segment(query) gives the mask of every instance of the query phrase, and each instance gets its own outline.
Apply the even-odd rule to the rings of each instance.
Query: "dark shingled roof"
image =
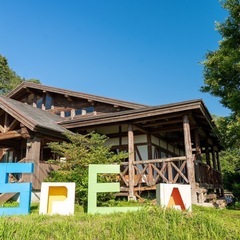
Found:
[[[22,123],[31,130],[41,132],[47,134],[53,135],[57,134],[58,135],[63,133],[67,131],[65,128],[57,124],[57,122],[62,121],[61,117],[58,116],[47,112],[24,103],[5,97],[0,97],[0,108],[1,108],[20,122]]]

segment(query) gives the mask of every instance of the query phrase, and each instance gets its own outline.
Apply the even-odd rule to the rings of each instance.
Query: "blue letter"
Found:
[[[0,210],[0,216],[3,215],[14,215],[27,214],[30,212],[31,192],[32,184],[30,183],[8,183],[8,179],[9,173],[33,173],[33,163],[0,163],[0,192],[1,194],[8,193],[20,193],[19,207],[1,207]]]

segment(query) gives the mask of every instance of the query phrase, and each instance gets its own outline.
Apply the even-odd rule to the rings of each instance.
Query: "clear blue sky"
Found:
[[[218,49],[218,42],[222,37],[215,31],[214,21],[224,21],[227,14],[221,7],[218,0],[178,0],[172,1],[156,0],[5,0],[0,0],[0,54],[7,58],[10,66],[18,75],[27,79],[32,78],[39,79],[43,84],[108,97],[150,105],[158,105],[194,99],[203,99],[211,113],[221,116],[228,115],[229,111],[221,106],[219,99],[199,91],[203,81],[202,66],[198,63],[203,60],[206,51]]]

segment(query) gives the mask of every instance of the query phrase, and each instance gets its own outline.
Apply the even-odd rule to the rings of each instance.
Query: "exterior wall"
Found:
[[[163,140],[155,136],[151,135],[151,139],[150,148],[149,147],[148,138],[147,134],[134,134],[135,156],[135,160],[148,160],[150,155],[154,159],[170,157],[175,156],[184,156],[184,151],[177,148]],[[127,125],[121,125],[121,128],[118,125],[110,126],[102,127],[95,129],[89,129],[89,131],[95,131],[101,134],[105,134],[110,136],[113,135],[115,136],[108,139],[106,144],[111,146],[116,149],[127,150],[128,142],[127,129]],[[151,152],[151,154],[148,153],[149,149]]]
[[[151,137],[153,156],[155,155],[155,150],[156,152],[159,148],[159,152],[160,151],[162,152],[160,156],[158,156],[159,158],[163,157],[167,157],[162,155],[174,156],[183,156],[185,155],[184,151],[170,144],[165,141],[154,136],[151,136]],[[164,153],[166,154],[163,154]]]

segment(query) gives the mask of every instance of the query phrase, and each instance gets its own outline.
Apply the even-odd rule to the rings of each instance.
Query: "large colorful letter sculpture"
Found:
[[[53,215],[51,214],[69,215],[74,214],[75,191],[75,183],[55,182],[43,182],[41,186],[41,193],[40,204],[39,213],[42,214],[46,214]]]
[[[136,210],[140,209],[140,207],[97,207],[97,193],[100,192],[120,192],[120,183],[98,183],[97,180],[97,174],[102,173],[112,173],[119,174],[120,172],[120,165],[112,165],[90,164],[89,166],[89,170],[88,191],[88,213],[105,213],[120,212],[124,212]]]
[[[0,210],[0,215],[14,215],[27,214],[30,212],[31,192],[32,184],[30,183],[8,183],[9,173],[33,173],[33,167],[34,167],[33,163],[0,163],[0,193],[20,193],[19,207],[1,207]]]
[[[163,207],[179,209],[180,210],[186,210],[191,211],[191,189],[190,185],[182,184],[158,184],[156,187],[156,192],[157,204]]]

